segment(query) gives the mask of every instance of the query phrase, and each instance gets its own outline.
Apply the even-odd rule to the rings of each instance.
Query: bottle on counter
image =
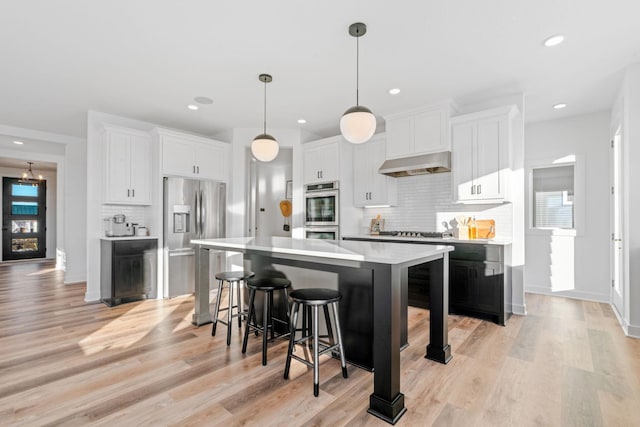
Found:
[[[475,216],[474,216],[470,222],[468,228],[469,226],[469,239],[477,239],[477,228]]]

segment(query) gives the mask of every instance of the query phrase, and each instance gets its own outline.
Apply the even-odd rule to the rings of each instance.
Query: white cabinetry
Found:
[[[386,150],[386,158],[390,159],[450,150],[449,127],[449,117],[452,109],[449,104],[439,104],[385,117],[387,145]]]
[[[156,129],[162,149],[162,175],[169,175],[228,182],[228,166],[230,158],[230,149],[229,144],[217,141],[163,129]]]
[[[145,132],[108,125],[104,127],[104,133],[106,156],[106,188],[104,202],[108,204],[120,204],[151,205],[151,165],[152,161],[151,150],[151,136]]]
[[[452,169],[454,197],[458,202],[500,202],[508,200],[508,191],[510,166],[509,162],[511,145],[511,120],[517,112],[516,106],[509,106],[451,118],[452,128]]]
[[[391,205],[397,204],[397,181],[393,178],[378,173],[378,169],[385,160],[386,150],[386,142],[384,134],[376,134],[369,142],[353,146],[353,172],[354,194],[354,205],[360,207],[370,206]]]
[[[339,173],[340,159],[340,148],[341,136],[338,136],[303,144],[303,176],[304,184],[323,182],[336,181],[340,179]]]

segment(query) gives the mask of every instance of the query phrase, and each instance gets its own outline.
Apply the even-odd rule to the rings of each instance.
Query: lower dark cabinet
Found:
[[[501,325],[505,325],[504,295],[505,279],[503,261],[457,259],[465,255],[463,251],[454,255],[455,251],[450,254],[450,313],[468,314],[474,316],[490,318]],[[478,245],[474,250],[479,251],[483,247]]]
[[[109,306],[146,298],[154,294],[156,281],[156,265],[157,239],[116,240],[101,240],[101,300]]]

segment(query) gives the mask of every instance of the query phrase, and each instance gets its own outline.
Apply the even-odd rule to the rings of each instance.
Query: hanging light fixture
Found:
[[[376,120],[374,114],[366,107],[359,105],[359,38],[366,33],[366,25],[363,23],[354,23],[349,26],[349,34],[356,38],[357,44],[356,65],[356,105],[345,111],[340,121],[340,126],[341,132],[345,139],[351,143],[358,144],[368,141],[374,134],[376,127]]]
[[[21,183],[36,184],[40,183],[43,179],[43,176],[40,174],[36,177],[32,169],[33,162],[27,162],[28,166],[27,165],[27,170],[22,173],[22,178],[18,181]]]
[[[274,137],[266,133],[266,85],[272,81],[272,76],[268,74],[259,74],[259,80],[265,84],[264,89],[264,124],[263,133],[255,137],[251,145],[251,150],[254,157],[259,161],[268,162],[274,160],[278,154],[279,150],[279,144]]]

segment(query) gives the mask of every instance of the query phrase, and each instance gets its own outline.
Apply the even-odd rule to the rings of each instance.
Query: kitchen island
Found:
[[[448,313],[448,266],[450,246],[438,245],[396,245],[392,243],[374,242],[340,241],[333,242],[309,239],[294,239],[282,237],[260,238],[194,239],[193,244],[199,245],[196,267],[195,308],[193,323],[199,326],[212,320],[209,304],[209,250],[222,250],[242,253],[251,260],[251,268],[258,273],[261,269],[273,264],[291,266],[337,273],[341,284],[347,291],[350,286],[367,286],[373,295],[371,308],[362,308],[371,318],[372,331],[370,344],[374,375],[374,390],[370,397],[369,413],[393,424],[405,413],[404,396],[400,391],[400,350],[403,343],[402,330],[406,331],[407,291],[408,267],[428,262],[433,264],[437,280],[431,280],[430,340],[426,350],[426,358],[446,364],[451,358],[447,327]],[[344,335],[347,340],[349,332],[345,330]]]

